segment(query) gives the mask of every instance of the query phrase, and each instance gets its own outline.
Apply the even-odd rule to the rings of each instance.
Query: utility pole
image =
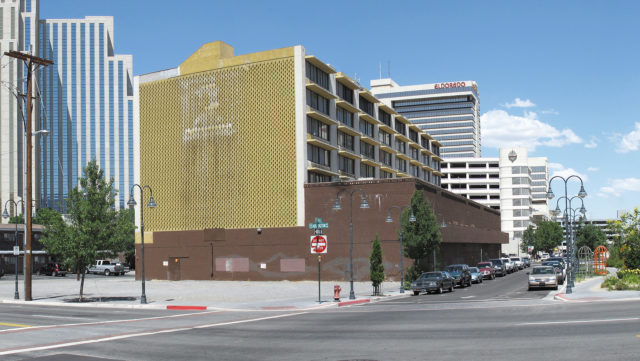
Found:
[[[53,61],[17,51],[10,51],[3,54],[7,56],[22,60],[26,63],[27,69],[27,112],[25,129],[26,135],[26,191],[25,202],[26,212],[25,216],[26,222],[24,255],[25,257],[25,288],[24,293],[25,301],[32,301],[32,239],[32,175],[32,86],[33,64],[44,66],[52,65]]]

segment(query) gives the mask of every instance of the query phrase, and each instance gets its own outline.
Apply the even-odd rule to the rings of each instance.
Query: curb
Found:
[[[166,308],[168,310],[207,310],[207,306],[189,306],[171,305],[167,305]]]
[[[367,303],[371,302],[371,299],[361,299],[359,300],[352,300],[348,301],[338,302],[337,305],[339,307],[347,306],[357,304]]]

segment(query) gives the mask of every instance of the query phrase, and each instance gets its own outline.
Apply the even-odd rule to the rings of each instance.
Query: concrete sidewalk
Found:
[[[640,301],[640,291],[610,291],[606,288],[602,288],[600,287],[605,278],[604,276],[597,276],[582,281],[574,286],[571,294],[566,294],[566,283],[562,290],[555,295],[554,299],[563,301],[576,302],[610,301],[624,301],[635,300]],[[616,270],[615,268],[608,268],[610,276],[615,276]]]
[[[349,282],[321,282],[320,302],[318,302],[318,281],[175,281],[153,280],[145,282],[147,305],[140,304],[141,288],[141,281],[136,281],[133,274],[118,277],[88,276],[85,280],[83,297],[92,302],[78,303],[80,284],[73,275],[58,277],[37,276],[32,281],[32,301],[28,302],[24,301],[24,284],[21,277],[19,281],[20,300],[14,300],[15,279],[10,276],[0,277],[0,303],[20,303],[93,307],[141,308],[167,309],[204,309],[259,310],[310,309],[350,305],[358,303],[371,302],[390,297],[409,296],[410,292],[400,294],[399,289],[399,282],[386,282],[382,284],[383,296],[372,296],[372,287],[370,282],[354,282],[355,300],[349,300]],[[333,301],[335,283],[342,288],[340,302]]]

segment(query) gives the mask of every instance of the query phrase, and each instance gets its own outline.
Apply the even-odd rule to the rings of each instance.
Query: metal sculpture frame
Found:
[[[607,273],[606,267],[607,261],[608,251],[605,246],[598,246],[595,251],[594,260],[594,270],[595,274],[602,275],[606,275]]]
[[[590,247],[586,246],[582,246],[578,251],[578,256],[579,262],[578,273],[583,276],[587,277],[593,275],[594,269],[594,252],[591,251]]]

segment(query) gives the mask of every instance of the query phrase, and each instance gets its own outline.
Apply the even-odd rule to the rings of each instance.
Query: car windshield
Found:
[[[427,272],[429,273],[424,273],[421,278],[441,278],[442,276],[440,272]]]
[[[476,267],[471,267],[469,268],[470,272],[475,273],[479,272],[479,269]]]
[[[553,268],[551,267],[537,267],[533,269],[532,274],[553,274],[554,272]]]
[[[521,259],[517,258],[511,258],[512,261],[518,261]]]
[[[500,260],[491,260],[494,264],[498,265],[502,265],[502,261]]]

